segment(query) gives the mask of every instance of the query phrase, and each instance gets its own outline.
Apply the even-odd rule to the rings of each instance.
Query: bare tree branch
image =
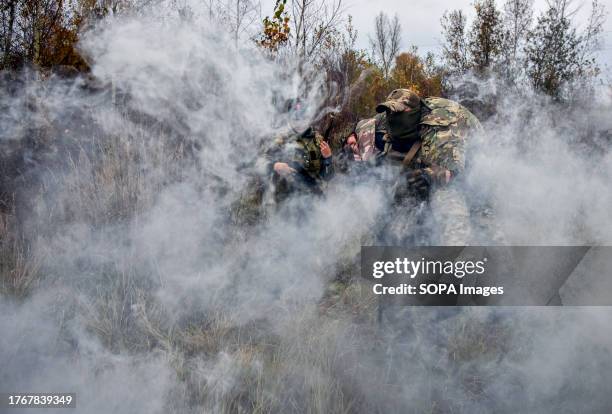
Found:
[[[388,78],[392,66],[395,59],[399,52],[401,40],[401,27],[397,14],[391,21],[384,12],[380,12],[375,19],[375,31],[374,38],[370,38],[370,42],[374,56],[378,61],[382,68],[384,77]]]
[[[293,0],[291,3],[292,17],[292,24],[291,37],[289,45],[292,53],[302,61],[307,61],[318,60],[324,52],[322,48],[326,40],[336,32],[338,27],[343,22],[343,0]]]

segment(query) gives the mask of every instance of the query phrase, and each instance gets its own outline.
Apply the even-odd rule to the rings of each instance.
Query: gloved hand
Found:
[[[409,172],[406,178],[407,189],[409,194],[420,199],[427,199],[432,183],[432,178],[428,172],[424,169],[417,169]]]
[[[447,184],[451,178],[451,172],[443,167],[433,166],[412,170],[408,173],[407,180],[407,185],[409,193],[419,198],[423,199],[427,198],[432,188],[438,186]]]

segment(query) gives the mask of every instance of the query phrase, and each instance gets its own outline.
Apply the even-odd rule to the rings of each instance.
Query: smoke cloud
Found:
[[[78,413],[228,412],[260,410],[278,412],[517,412],[606,412],[612,404],[609,394],[612,342],[608,327],[612,312],[609,308],[557,308],[459,309],[451,313],[431,308],[404,309],[377,326],[375,302],[357,282],[338,292],[335,278],[357,277],[360,245],[380,242],[380,228],[389,216],[400,222],[399,231],[427,233],[444,245],[444,235],[434,222],[416,223],[417,210],[390,210],[389,186],[364,173],[335,176],[323,198],[296,194],[279,206],[271,205],[265,193],[255,224],[242,222],[236,213],[262,171],[260,153],[279,132],[290,130],[288,116],[279,109],[285,100],[303,95],[311,119],[316,118],[330,92],[314,68],[296,68],[265,59],[249,41],[237,42],[196,11],[186,20],[170,7],[163,13],[108,18],[91,29],[80,45],[92,64],[92,76],[71,79],[4,76],[0,101],[0,140],[6,165],[18,165],[19,175],[3,179],[18,189],[16,218],[29,248],[20,253],[31,265],[13,264],[25,274],[37,274],[26,297],[0,296],[0,389],[4,392],[76,392]],[[612,176],[610,94],[605,91],[569,111],[538,96],[519,97],[493,82],[470,81],[496,105],[496,114],[483,122],[485,132],[473,138],[465,186],[474,214],[473,242],[527,245],[608,244],[612,236],[610,180]]]

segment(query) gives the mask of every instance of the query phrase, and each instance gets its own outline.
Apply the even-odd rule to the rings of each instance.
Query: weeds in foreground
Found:
[[[18,299],[23,299],[39,284],[41,275],[40,272],[43,258],[38,254],[34,253],[25,240],[21,237],[16,229],[15,216],[10,214],[4,214],[0,213],[0,294],[6,295]]]

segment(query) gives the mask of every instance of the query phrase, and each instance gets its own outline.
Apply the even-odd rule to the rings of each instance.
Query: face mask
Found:
[[[419,124],[421,117],[421,113],[420,109],[407,112],[394,112],[387,115],[390,131],[393,143],[412,143],[419,139]]]

